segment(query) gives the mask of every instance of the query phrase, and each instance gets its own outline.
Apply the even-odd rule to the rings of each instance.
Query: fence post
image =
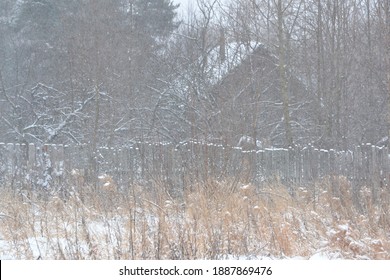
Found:
[[[55,176],[55,182],[58,184],[59,188],[63,189],[64,187],[64,146],[61,144],[57,145],[53,145],[53,154],[52,158],[53,162],[52,161],[53,171],[53,176]]]
[[[257,151],[256,152],[257,172],[256,181],[259,183],[263,183],[263,182],[265,179],[265,166],[264,168],[265,163],[265,159],[264,154],[265,154],[264,150],[259,150]]]
[[[282,163],[283,168],[282,171],[282,177],[283,181],[287,184],[289,184],[290,173],[289,166],[290,162],[289,155],[289,150],[287,149],[283,149],[282,152],[283,152]]]
[[[129,146],[126,150],[126,156],[128,167],[128,176],[129,184],[134,185],[135,172],[134,155],[135,154],[133,146]]]
[[[352,196],[354,205],[355,205],[360,212],[362,212],[362,207],[360,203],[360,190],[362,178],[362,150],[360,146],[356,146],[354,149],[353,158],[353,169],[352,190]]]
[[[302,173],[303,181],[306,185],[310,179],[311,174],[310,173],[311,169],[310,164],[310,149],[311,148],[307,147],[303,149],[302,150]]]
[[[377,198],[379,187],[379,173],[378,154],[378,150],[376,146],[372,145],[371,148],[372,157],[371,155],[370,174],[371,190],[372,202],[375,205],[377,202]]]
[[[310,163],[311,169],[311,180],[317,180],[319,176],[320,162],[320,154],[319,150],[311,146],[311,165]]]
[[[37,163],[36,162],[36,148],[34,144],[32,143],[31,142],[28,146],[27,166],[27,170],[28,174],[29,174],[33,173]]]
[[[288,169],[290,189],[293,190],[292,187],[292,185],[296,184],[298,179],[297,174],[297,165],[296,151],[293,147],[289,147],[287,153],[288,151]]]
[[[23,181],[23,168],[24,162],[22,161],[26,158],[23,157],[23,148],[22,150],[21,144],[17,143],[15,144],[14,145],[14,162],[15,166],[14,172],[16,187],[20,188],[23,184],[22,179]]]
[[[330,169],[330,162],[329,151],[327,150],[321,149],[319,152],[319,170],[318,175],[321,179],[322,178],[325,176],[329,175]]]
[[[389,160],[388,147],[384,147],[380,149],[381,153],[381,160],[380,164],[381,168],[381,187],[388,187],[389,185]]]
[[[336,197],[339,197],[339,193],[338,186],[336,186],[335,178],[339,176],[338,171],[337,171],[339,167],[338,164],[335,150],[331,149],[329,150],[329,154],[330,176],[330,180],[332,191],[332,195]]]
[[[10,182],[10,186],[13,187],[14,187],[14,179],[15,181],[14,174],[14,170],[15,166],[14,159],[14,144],[10,143],[9,142],[6,146],[6,159],[8,159],[5,164],[6,166],[6,176]]]
[[[268,179],[269,176],[271,176],[273,168],[274,163],[273,162],[273,150],[271,149],[265,149],[264,159],[265,161],[265,165],[264,163],[265,169],[265,177]]]

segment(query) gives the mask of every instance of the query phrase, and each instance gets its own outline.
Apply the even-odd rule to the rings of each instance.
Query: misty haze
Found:
[[[167,0],[0,0],[0,259],[313,259],[390,259],[390,161],[388,148],[390,128],[390,0],[228,0],[171,1]]]

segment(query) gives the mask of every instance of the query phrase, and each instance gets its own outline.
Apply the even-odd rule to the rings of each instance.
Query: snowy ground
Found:
[[[299,188],[293,197],[283,186],[275,184],[261,188],[242,184],[232,187],[229,182],[213,182],[193,187],[193,191],[182,197],[172,198],[162,186],[156,186],[153,192],[140,186],[134,187],[131,193],[124,194],[114,189],[94,190],[83,189],[75,192],[65,199],[57,197],[40,198],[32,195],[20,195],[3,189],[0,207],[0,259],[209,259],[390,259],[390,242],[388,193],[380,194],[380,200],[373,204],[368,189],[361,188],[360,210],[355,209],[348,183],[343,182],[338,197],[331,194],[329,185],[325,182],[317,186],[316,195],[307,188]]]

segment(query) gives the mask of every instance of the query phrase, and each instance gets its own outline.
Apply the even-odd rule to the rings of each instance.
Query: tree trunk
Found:
[[[279,52],[279,75],[280,91],[282,99],[283,105],[283,116],[285,127],[285,135],[286,139],[285,146],[293,146],[293,141],[291,125],[290,118],[289,106],[288,85],[288,81],[286,75],[286,43],[284,38],[283,17],[283,13],[282,0],[278,0],[277,6],[278,28]]]

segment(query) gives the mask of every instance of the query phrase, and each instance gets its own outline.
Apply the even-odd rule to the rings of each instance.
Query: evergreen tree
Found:
[[[136,26],[141,30],[147,34],[151,36],[156,37],[167,36],[172,31],[178,27],[178,23],[174,21],[176,14],[175,10],[180,5],[174,5],[171,1],[167,0],[135,0],[135,18]]]

